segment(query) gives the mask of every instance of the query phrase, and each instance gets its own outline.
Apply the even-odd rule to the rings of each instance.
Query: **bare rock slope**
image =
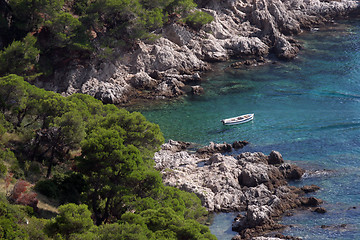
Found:
[[[68,95],[78,92],[91,95],[105,102],[114,103],[123,103],[135,98],[171,98],[184,94],[184,85],[200,81],[201,77],[200,73],[211,69],[211,62],[225,61],[231,58],[239,59],[239,64],[255,64],[264,63],[269,52],[274,52],[280,59],[290,59],[295,57],[299,50],[299,46],[292,36],[314,25],[328,21],[338,17],[345,16],[358,9],[359,2],[355,0],[328,1],[312,0],[204,0],[198,7],[215,17],[213,22],[203,27],[201,31],[196,32],[176,23],[170,23],[163,28],[160,38],[152,43],[139,42],[133,52],[118,52],[120,57],[116,60],[93,60],[85,65],[74,61],[64,69],[57,70],[52,81],[36,83],[41,87]]]

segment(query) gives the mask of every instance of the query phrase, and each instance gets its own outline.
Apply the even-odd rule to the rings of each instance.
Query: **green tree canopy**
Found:
[[[22,41],[14,41],[11,45],[7,47],[2,51],[0,53],[0,76],[6,74],[10,74],[8,73],[31,77],[31,75],[34,75],[36,65],[38,61],[39,57],[40,50],[35,46],[37,39],[29,33]]]
[[[93,130],[89,133],[82,145],[82,156],[78,158],[79,163],[78,168],[81,173],[88,177],[88,181],[90,188],[88,195],[88,201],[94,213],[97,225],[99,225],[113,214],[120,214],[118,213],[111,213],[111,209],[121,202],[120,196],[126,192],[126,184],[128,179],[135,171],[140,170],[143,166],[143,162],[138,149],[131,145],[125,147],[120,133],[117,129],[107,129],[99,127]]]
[[[27,234],[18,224],[19,223],[24,222],[26,215],[18,206],[11,205],[6,199],[4,195],[0,194],[0,239],[19,240],[25,239],[24,240],[28,239],[28,235]]]
[[[9,0],[0,2],[0,29],[4,35],[0,40],[0,76],[12,73],[24,76],[30,79],[40,76],[49,77],[54,70],[67,64],[73,60],[87,61],[92,57],[102,58],[113,53],[112,49],[120,47],[132,48],[138,39],[148,40],[157,39],[159,30],[169,22],[169,17],[173,20],[179,21],[197,29],[213,19],[205,12],[195,11],[196,3],[192,0],[94,0],[90,1],[84,0],[61,0],[57,1],[47,0]]]
[[[78,233],[84,233],[90,229],[93,225],[93,222],[91,218],[91,213],[88,209],[86,205],[82,204],[78,205],[72,203],[64,205],[59,207],[59,214],[46,225],[46,231],[50,236],[54,236],[59,233],[66,238],[64,239],[69,239],[70,235]]]
[[[171,208],[160,208],[158,209],[149,209],[138,214],[134,213],[127,213],[122,216],[121,222],[132,224],[136,224],[140,226],[144,229],[143,225],[146,225],[146,228],[150,230],[154,233],[154,239],[194,240],[201,239],[211,239],[215,240],[217,238],[211,234],[208,228],[200,224],[196,221],[191,219],[185,219],[180,215],[179,215]]]
[[[8,229],[12,229],[19,236],[27,237],[22,229],[27,229],[30,238],[45,239],[49,238],[74,240],[87,239],[191,239],[214,239],[207,228],[194,221],[207,214],[196,195],[163,185],[160,173],[153,168],[153,153],[158,150],[164,139],[158,125],[149,122],[138,112],[131,113],[111,105],[105,105],[92,97],[80,94],[64,97],[59,94],[36,88],[17,75],[10,75],[0,78],[0,135],[17,135],[17,140],[8,145],[13,149],[15,144],[16,152],[6,146],[0,145],[0,160],[12,165],[7,170],[13,173],[20,167],[16,159],[23,161],[24,169],[41,165],[39,172],[49,178],[36,184],[37,189],[61,200],[86,203],[91,212],[83,205],[66,205],[59,208],[59,215],[49,223],[32,219],[30,225],[38,227],[30,231],[29,227],[19,228],[17,222],[0,217],[0,234],[5,234],[8,239],[13,239]],[[51,175],[54,165],[60,165],[56,171]],[[74,196],[61,198],[60,194]],[[98,226],[94,226],[92,218]],[[1,229],[7,229],[2,233]]]

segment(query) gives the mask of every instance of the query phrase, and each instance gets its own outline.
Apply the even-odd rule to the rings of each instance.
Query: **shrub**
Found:
[[[86,185],[86,183],[82,174],[72,172],[68,172],[61,181],[57,181],[57,184],[60,191],[60,199],[59,199],[61,203],[79,203],[80,201],[81,193],[85,191]],[[55,180],[57,180],[56,177],[55,175]]]
[[[32,217],[28,219],[28,224],[25,224],[21,225],[21,228],[29,235],[29,239],[44,240],[50,240],[50,239],[46,234],[44,231],[45,226],[49,221],[50,220],[35,218],[37,217]]]
[[[41,163],[34,161],[25,161],[23,165],[24,172],[27,180],[31,182],[36,182],[40,180],[42,175],[42,172]]]
[[[24,176],[24,172],[23,171],[20,167],[17,159],[15,155],[10,149],[6,148],[5,150],[0,149],[0,161],[6,162],[6,163],[10,164],[8,171],[13,173],[13,176],[16,178],[21,178]]]
[[[102,239],[116,239],[137,240],[142,240],[153,239],[153,233],[147,229],[146,225],[124,223],[122,224],[115,223],[113,224],[105,224],[100,226],[98,230],[98,236]],[[156,238],[154,239],[159,239],[160,238]]]
[[[5,127],[0,123],[0,139],[1,137],[6,131]]]
[[[79,203],[80,201],[81,193],[85,190],[86,184],[84,179],[82,175],[74,172],[65,172],[67,173],[55,172],[53,179],[42,180],[37,182],[35,186],[35,190],[40,193],[48,197],[60,200],[61,203]]]
[[[15,185],[11,193],[10,192],[9,200],[14,203],[32,207],[37,210],[37,202],[38,204],[37,194],[33,192],[28,192],[29,183],[23,180],[19,180]]]
[[[87,232],[90,228],[94,226],[91,217],[91,213],[85,204],[78,205],[71,203],[69,204],[63,205],[59,207],[59,215],[46,225],[46,230],[50,236],[55,236],[58,234],[65,236],[67,240],[71,234],[82,233]]]
[[[19,162],[16,162],[14,163],[10,166],[9,171],[13,173],[14,178],[19,179],[24,177],[24,172],[20,167],[18,163]]]
[[[41,180],[36,183],[35,188],[36,191],[48,197],[56,199],[58,196],[59,189],[56,183],[53,182],[55,181],[49,180]]]
[[[169,208],[160,208],[158,209],[149,209],[142,212],[138,214],[129,212],[122,215],[121,219],[122,220],[118,222],[123,226],[137,226],[137,228],[142,230],[149,235],[151,234],[148,230],[152,231],[153,234],[155,234],[155,239],[185,239],[189,240],[202,239],[210,239],[214,240],[217,238],[211,234],[209,228],[192,219],[184,219],[180,214],[176,213],[173,209]]]
[[[194,11],[194,12],[188,15],[185,19],[186,24],[190,26],[192,28],[196,30],[198,30],[204,25],[214,20],[214,18],[210,15],[207,13],[200,11]]]
[[[4,114],[2,113],[0,113],[0,138],[8,131],[11,129],[11,125],[5,118]]]
[[[16,206],[9,204],[5,197],[2,195],[0,195],[0,239],[6,239],[10,240],[14,239],[18,240],[23,239],[28,239],[26,232],[21,229],[17,223],[24,223],[25,216],[26,216],[24,212],[22,212],[20,208]]]
[[[0,74],[4,74],[9,73],[17,74],[23,76],[27,76],[33,72],[39,56],[40,50],[35,47],[37,39],[29,33],[22,41],[13,41],[13,43],[2,51],[0,51]]]
[[[29,165],[28,171],[31,173],[38,175],[42,174],[41,173],[41,164],[37,162],[31,162]]]
[[[2,160],[11,164],[14,162],[18,161],[17,160],[13,152],[9,149],[4,149],[6,150],[1,150],[0,153],[0,160]]]
[[[10,200],[14,202],[19,198],[20,198],[21,195],[26,192],[27,188],[30,184],[27,182],[23,180],[19,180],[15,185],[9,197]]]
[[[35,192],[28,192],[30,193],[25,193],[20,196],[16,201],[17,204],[19,204],[32,207],[33,209],[37,209],[37,206],[38,202],[37,195]]]
[[[0,165],[0,175],[1,177],[5,176],[7,172],[7,168],[1,160]]]

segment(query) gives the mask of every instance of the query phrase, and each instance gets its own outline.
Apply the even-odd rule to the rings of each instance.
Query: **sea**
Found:
[[[231,62],[215,65],[212,72],[200,83],[206,92],[200,96],[188,96],[170,101],[160,101],[149,104],[140,104],[134,108],[145,115],[147,119],[159,125],[166,139],[186,141],[204,145],[214,142],[218,143],[245,140],[251,143],[235,154],[247,151],[260,151],[268,154],[273,150],[279,151],[285,160],[305,168],[307,172],[301,180],[289,183],[296,186],[315,184],[322,188],[312,195],[324,201],[323,207],[328,211],[324,214],[315,213],[308,210],[293,211],[282,218],[279,222],[288,226],[280,233],[307,239],[360,239],[360,20],[340,21],[330,25],[319,26],[296,37],[302,46],[300,53],[293,61],[281,61],[274,58],[270,63],[260,66],[234,69],[230,67]],[[210,230],[221,240],[231,239],[236,233],[231,230],[231,223],[237,213],[222,213],[214,215]],[[223,126],[219,120],[248,113],[255,113],[254,121],[234,126]]]

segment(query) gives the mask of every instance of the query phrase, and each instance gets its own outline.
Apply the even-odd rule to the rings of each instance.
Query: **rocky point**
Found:
[[[319,198],[305,196],[306,193],[310,193],[320,189],[315,185],[299,188],[289,185],[287,181],[300,179],[305,171],[296,165],[284,161],[279,152],[273,151],[268,155],[258,152],[253,153],[245,152],[235,156],[221,154],[225,149],[231,153],[232,144],[217,144],[213,143],[191,154],[187,152],[184,143],[171,140],[162,146],[162,150],[156,153],[154,159],[156,164],[156,168],[162,172],[164,184],[195,193],[201,199],[204,206],[210,211],[233,211],[244,212],[234,220],[232,228],[240,234],[235,239],[250,239],[270,231],[283,228],[276,220],[288,210],[301,207],[321,213],[326,210],[318,207],[322,202]]]

